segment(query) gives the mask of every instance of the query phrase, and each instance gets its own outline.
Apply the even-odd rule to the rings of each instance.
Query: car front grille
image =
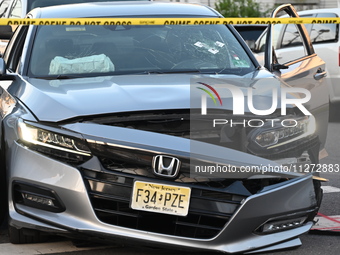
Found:
[[[170,185],[175,183],[157,179],[153,179],[120,172],[108,171],[98,171],[82,169],[83,177],[86,184],[92,205],[96,215],[100,221],[109,224],[139,230],[169,235],[202,239],[206,239],[214,237],[220,232],[246,196],[224,192],[225,188],[212,188],[213,185],[202,184],[196,183],[191,185],[187,183],[185,187],[191,187],[191,197],[189,211],[186,217],[134,210],[130,208],[130,201],[135,177],[142,181],[149,181]]]

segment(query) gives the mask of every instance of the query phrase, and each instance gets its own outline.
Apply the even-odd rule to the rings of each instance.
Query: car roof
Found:
[[[135,16],[140,17],[144,16],[155,17],[159,16],[178,17],[200,17],[204,16],[211,17],[221,17],[219,13],[207,6],[196,4],[172,3],[145,1],[122,1],[120,2],[100,2],[92,3],[72,4],[40,8],[35,9],[30,12],[31,17],[36,18],[69,18],[92,17],[114,17]]]
[[[299,15],[308,14],[326,13],[334,13],[338,15],[340,14],[340,8],[329,8],[327,9],[316,9],[301,11],[298,12]]]

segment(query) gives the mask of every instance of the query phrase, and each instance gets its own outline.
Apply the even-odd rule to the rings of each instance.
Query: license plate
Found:
[[[131,204],[132,209],[145,211],[175,215],[182,216],[186,216],[188,213],[190,199],[191,189],[186,187],[164,185],[146,182],[136,181],[134,184],[132,197]]]

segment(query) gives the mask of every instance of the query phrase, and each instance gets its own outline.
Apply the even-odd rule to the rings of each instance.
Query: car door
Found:
[[[280,24],[269,25],[267,32],[264,56],[264,66],[273,72],[285,83],[290,87],[303,88],[309,90],[311,94],[311,99],[304,105],[308,110],[316,119],[316,132],[319,136],[321,148],[324,146],[327,133],[328,119],[329,95],[325,77],[327,75],[325,63],[315,52],[306,28],[304,24],[290,24],[286,25]],[[291,17],[299,17],[292,5],[288,4],[279,7],[271,14],[274,19],[285,14]],[[297,50],[292,54],[285,53],[284,51],[277,47],[281,40],[281,44],[299,46]],[[302,99],[305,95],[301,95]]]
[[[309,30],[307,26],[307,28],[312,42],[316,53],[326,62],[327,78],[329,84],[330,102],[335,103],[340,101],[340,90],[339,81],[340,75],[339,52],[339,24],[329,23],[315,23],[313,24],[309,24]],[[338,14],[330,12],[326,12],[324,13],[318,13],[313,15],[317,18],[330,18],[328,19],[338,18]],[[336,106],[333,107],[336,108]]]

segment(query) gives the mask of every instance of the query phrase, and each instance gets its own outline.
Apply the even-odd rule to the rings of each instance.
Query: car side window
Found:
[[[283,36],[281,45],[279,48],[291,47],[296,46],[301,46],[303,45],[301,36],[295,24],[288,24],[285,28],[285,30]]]
[[[265,51],[267,32],[267,30],[265,30],[256,42],[254,52],[257,53],[263,52]],[[273,33],[273,37],[272,35],[273,41],[273,48],[276,49],[278,48],[278,45],[282,28],[283,28],[283,24],[278,24],[274,26]]]
[[[311,26],[311,30],[309,32],[310,37],[313,44],[321,43],[326,42],[336,42],[338,37],[338,32],[339,24],[330,24],[332,23],[326,24],[322,24],[316,23]],[[318,13],[317,18],[333,18],[337,17],[337,15],[333,13]]]
[[[266,41],[267,33],[267,29],[259,38],[255,43],[255,47],[254,52],[257,53],[264,52],[265,50]]]
[[[273,34],[272,38],[273,46],[277,60],[281,64],[287,64],[291,62],[295,62],[299,60],[309,56],[310,54],[314,53],[314,49],[310,46],[309,39],[307,34],[311,27],[311,24],[277,24],[272,27]],[[283,17],[295,17],[297,14],[290,11],[286,9],[282,9],[277,15]],[[285,54],[293,50],[295,54]],[[310,13],[309,15],[305,15],[305,17],[314,17]]]
[[[268,26],[267,37],[266,43],[270,43],[271,44],[266,46],[266,50],[264,56],[264,66],[270,70],[278,70],[289,69],[289,66],[294,65],[307,59],[314,56],[315,52],[310,40],[306,26],[303,24],[276,24]],[[299,17],[292,5],[289,4],[283,5],[274,10],[271,17],[275,18],[280,17],[284,18],[293,17]]]
[[[22,53],[23,47],[28,29],[28,25],[24,27],[19,27],[15,32],[15,33],[12,38],[7,47],[3,57],[5,61],[7,69],[8,69],[14,73],[17,69],[20,59]]]
[[[304,57],[308,55],[307,45],[305,45],[304,41],[301,35],[301,29],[302,29],[301,25],[293,24],[288,24],[283,26],[280,24],[278,25],[283,27],[283,29],[281,34],[281,38],[278,40],[276,49],[274,50],[283,50],[287,48],[294,47],[295,47],[295,51],[294,59],[290,59],[293,61],[297,60]],[[282,63],[283,63],[287,62],[283,60],[285,59],[283,56]],[[282,51],[281,54],[284,54],[284,51]]]
[[[10,3],[10,0],[2,0],[0,4],[0,18],[1,18],[5,17],[6,12]]]
[[[10,15],[9,13],[9,18],[21,18],[22,12],[22,4],[21,0],[16,0],[13,4],[11,8]]]

